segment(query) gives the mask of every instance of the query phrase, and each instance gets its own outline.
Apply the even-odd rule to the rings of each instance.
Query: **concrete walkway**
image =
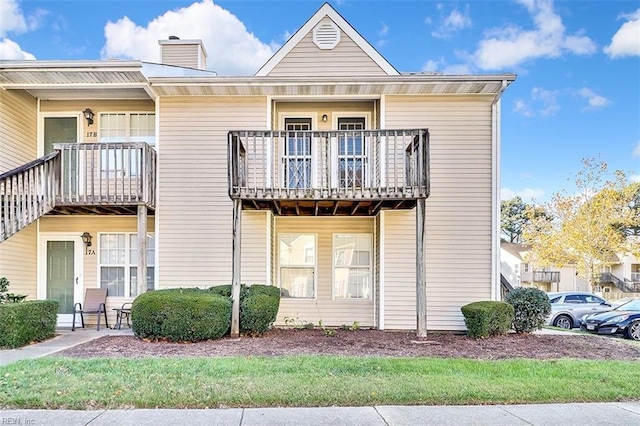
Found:
[[[0,425],[49,425],[54,426],[97,425],[223,425],[238,426],[271,425],[275,426],[338,425],[396,426],[403,425],[460,425],[471,426],[494,425],[532,425],[569,426],[640,425],[640,402],[618,403],[535,404],[527,405],[439,406],[383,406],[349,407],[204,409],[185,410],[177,409],[93,410],[0,410]],[[57,330],[58,336],[48,341],[18,349],[0,351],[0,365],[41,357],[106,335],[132,335],[132,330],[90,329],[72,331],[68,330]]]

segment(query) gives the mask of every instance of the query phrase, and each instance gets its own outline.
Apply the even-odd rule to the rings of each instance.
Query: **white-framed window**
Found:
[[[98,260],[99,279],[100,287],[108,289],[107,296],[126,297],[137,297],[137,264],[138,260],[137,241],[137,233],[100,233],[99,237]],[[147,289],[152,291],[155,287],[154,277],[155,249],[155,239],[153,234],[147,234]]]
[[[315,298],[316,291],[315,287],[316,253],[316,234],[308,234],[281,233],[278,237],[279,263],[279,283],[282,297],[289,298],[303,298],[310,299]]]
[[[120,113],[100,113],[99,120],[98,141],[104,143],[145,142],[154,148],[156,142],[155,129],[155,113],[147,113],[118,112]],[[138,176],[142,161],[142,150],[120,149],[114,149],[107,151],[102,151],[101,158],[101,171],[113,173],[118,171],[133,176]]]
[[[333,234],[333,299],[357,299],[370,300],[372,296],[372,234]]]

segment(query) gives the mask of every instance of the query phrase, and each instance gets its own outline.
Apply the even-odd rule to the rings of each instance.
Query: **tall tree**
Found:
[[[575,181],[578,192],[572,196],[562,193],[556,193],[546,209],[552,215],[552,221],[533,216],[523,232],[523,240],[531,246],[530,261],[537,264],[559,266],[570,265],[575,266],[579,274],[587,278],[592,286],[595,282],[602,268],[616,262],[616,254],[632,252],[633,248],[630,240],[620,229],[620,224],[628,225],[632,222],[627,178],[623,172],[615,171],[613,180],[606,180],[607,172],[606,163],[592,159],[583,159],[583,168],[578,174]]]
[[[531,218],[537,218],[548,219],[549,217],[543,207],[525,203],[519,195],[509,200],[505,200],[501,202],[501,232],[504,239],[512,243],[522,243],[522,232],[526,225],[530,222]]]

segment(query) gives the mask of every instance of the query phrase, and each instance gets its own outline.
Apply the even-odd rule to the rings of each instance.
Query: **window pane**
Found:
[[[116,114],[100,114],[99,141],[102,142],[126,142],[126,114],[122,113]]]
[[[334,251],[334,270],[333,277],[334,281],[333,290],[334,298],[371,299],[371,288],[372,240],[372,236],[368,234],[335,234],[333,243]]]
[[[280,234],[279,253],[281,266],[315,266],[315,235],[303,234]]]
[[[137,297],[137,267],[130,267],[130,293],[131,297]],[[147,267],[147,291],[154,290],[155,286],[154,285],[154,267]]]
[[[107,296],[124,296],[124,267],[101,267],[100,272],[100,288],[107,288]]]
[[[130,138],[131,142],[146,142],[151,145],[155,145],[155,114],[148,114],[143,113],[139,114],[131,114],[130,119]]]
[[[281,282],[281,291],[282,297],[299,298],[314,298],[314,268],[295,268],[283,267],[280,272]]]

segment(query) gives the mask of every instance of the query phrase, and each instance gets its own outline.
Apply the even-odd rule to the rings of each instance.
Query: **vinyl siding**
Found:
[[[88,251],[84,251],[83,260],[83,281],[84,289],[91,288],[96,288],[100,287],[98,270],[99,254],[98,247],[100,233],[137,233],[137,218],[133,216],[103,216],[93,215],[91,216],[46,216],[40,219],[40,233],[67,233],[80,235],[86,231],[93,235],[92,246]],[[108,297],[106,306],[110,325],[115,324],[115,313],[112,309],[120,306],[126,302],[130,302],[134,299],[121,297]],[[154,233],[155,221],[154,216],[148,216],[148,233]],[[89,324],[97,324],[96,315],[87,315],[84,321]],[[44,286],[45,282],[40,284]]]
[[[215,98],[203,97],[162,99],[160,105],[161,121],[159,135],[158,187],[159,197],[157,217],[160,233],[158,237],[159,281],[160,288],[180,286],[205,286],[230,283],[232,278],[232,202],[228,195],[227,168],[227,132],[234,129],[264,129],[266,125],[267,100],[259,97]],[[243,235],[242,247],[247,249],[242,258],[243,265],[251,265],[242,279],[257,282],[266,282],[266,240],[267,218],[262,214],[243,213],[242,231]]]
[[[0,173],[6,172],[37,158],[36,141],[37,106],[36,100],[24,91],[0,90]],[[4,276],[11,282],[9,292],[28,295],[29,299],[36,299],[36,281],[37,225],[34,223],[20,231],[19,233],[0,243],[0,277]]]
[[[36,158],[36,151],[37,107],[35,99],[24,91],[0,90],[0,173],[4,173]]]
[[[284,319],[288,317],[294,319],[298,322],[311,322],[317,325],[321,320],[324,325],[337,326],[344,324],[351,324],[356,320],[364,327],[371,327],[375,326],[374,317],[374,295],[371,300],[332,300],[333,250],[333,233],[365,233],[374,235],[374,218],[355,218],[351,217],[343,218],[333,217],[321,218],[299,217],[276,217],[276,233],[311,233],[316,235],[316,299],[296,299],[282,298],[276,325],[285,325]],[[275,263],[274,269],[278,269],[279,265]],[[375,266],[375,255],[372,260]]]
[[[454,99],[401,96],[386,96],[386,128],[401,128],[429,127],[430,132],[431,194],[426,203],[427,311],[427,327],[432,330],[465,330],[465,324],[459,307],[471,302],[491,299],[492,208],[491,204],[492,186],[491,98],[466,98]],[[388,328],[415,328],[415,265],[410,265],[415,259],[415,212],[410,212],[390,213],[387,222],[386,237],[391,232],[402,235],[406,242],[405,247],[386,245],[385,284],[387,302],[385,314]],[[396,269],[402,253],[407,257],[406,271]],[[406,283],[407,289],[392,289],[389,280]]]
[[[80,133],[80,142],[94,143],[99,140],[100,117],[100,113],[135,112],[155,113],[155,106],[152,100],[95,100],[93,101],[42,101],[40,106],[41,112],[50,116],[57,112],[63,113],[78,112],[78,114],[86,108],[90,108],[95,114],[93,125],[88,125],[86,120],[82,116],[79,122],[81,126]],[[96,132],[95,137],[92,132]]]
[[[36,262],[37,256],[37,227],[36,223],[32,223],[18,233],[12,236],[0,244],[0,277],[6,277],[10,282],[9,293],[26,294],[29,300],[33,300],[37,298],[37,266]]]
[[[313,31],[310,31],[273,69],[268,76],[303,76],[314,77],[319,75],[326,76],[380,76],[387,75],[385,71],[368,56],[352,39],[342,32],[340,42],[332,49],[321,50],[313,43]],[[323,19],[321,22],[331,21],[328,17]]]
[[[199,61],[201,54],[200,46],[196,44],[164,44],[160,46],[162,55],[161,62],[163,64],[193,68],[199,68]]]

